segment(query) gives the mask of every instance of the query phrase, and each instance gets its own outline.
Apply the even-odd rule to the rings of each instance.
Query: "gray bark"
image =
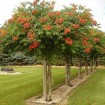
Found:
[[[94,57],[93,60],[93,64],[94,68],[92,69],[97,70],[97,58]]]
[[[48,101],[49,101],[53,100],[51,99],[52,91],[52,75],[51,68],[51,64],[48,64],[48,90],[49,88],[48,93]]]
[[[68,86],[72,86],[71,83],[71,61],[69,56],[66,56],[65,58],[65,62],[66,74],[66,85]]]
[[[78,78],[81,79],[82,79],[82,67],[81,58],[78,58]]]
[[[47,101],[47,63],[46,58],[44,58],[43,65],[44,69],[43,67],[44,70],[43,71],[43,100]]]
[[[85,63],[86,75],[90,74],[89,73],[88,68],[87,57],[85,57]]]
[[[90,72],[93,72],[93,62],[94,61],[90,60]]]
[[[94,58],[94,70],[97,70],[97,60],[98,59]]]

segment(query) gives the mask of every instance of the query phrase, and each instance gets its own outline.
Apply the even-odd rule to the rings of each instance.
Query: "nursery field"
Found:
[[[6,4],[10,7],[0,6],[5,8],[4,9],[0,8],[3,13],[8,13],[3,16],[0,21],[0,83],[0,105],[26,105],[28,99],[41,95],[42,97],[39,104],[43,103],[48,104],[52,102],[54,104],[58,102],[59,105],[63,105],[68,103],[67,105],[105,105],[105,67],[101,67],[105,64],[105,29],[104,25],[105,21],[103,21],[105,15],[103,2],[95,2],[93,6],[90,6],[91,3],[77,1],[77,5],[73,3],[73,0],[66,2],[62,0],[62,6],[57,4],[57,0],[52,1],[46,0],[30,0],[22,2],[18,0],[18,2],[8,3],[4,1],[2,5]],[[10,68],[1,68],[6,65],[13,65],[12,68],[16,71],[13,73],[9,73],[9,71],[14,71]],[[43,61],[43,66],[37,65],[42,63]],[[66,66],[53,66],[56,65],[65,65]],[[34,103],[30,101],[29,105]],[[11,6],[15,3],[14,8]],[[31,65],[29,66],[21,66],[23,65]],[[13,11],[9,12],[12,8]],[[101,1],[105,1],[105,0],[99,0]],[[96,12],[99,10],[100,12]],[[65,102],[64,104],[61,102]],[[98,7],[100,8],[93,8]],[[57,94],[58,96],[54,95]],[[20,5],[17,4],[20,3]]]
[[[100,69],[92,75],[87,81],[83,83],[79,86],[72,92],[70,98],[69,96],[68,105],[105,105],[105,69]]]
[[[0,105],[26,105],[25,102],[25,100],[42,93],[42,86],[43,80],[42,82],[43,70],[42,72],[43,68],[42,67],[26,66],[13,66],[14,70],[18,72],[21,72],[21,74],[15,75],[0,75]],[[68,105],[105,105],[105,93],[104,95],[105,89],[105,71],[103,67],[102,69],[98,69],[98,71],[93,74],[92,75],[90,78],[75,89],[72,92],[68,100]],[[53,78],[53,87],[55,88],[59,86],[60,84],[64,84],[65,82],[65,68],[63,67],[54,67],[52,68]],[[78,72],[76,68],[72,68],[72,72],[71,70],[72,75],[72,79],[76,77]]]
[[[15,71],[21,72],[23,74],[13,75],[0,75],[0,105],[25,105],[25,101],[23,101],[31,97],[39,94],[42,93],[42,75],[43,77],[42,73],[42,69],[44,68],[40,67],[26,66],[27,67],[23,66],[15,66],[13,67]],[[52,67],[54,68],[52,68],[54,85],[53,87],[56,87],[61,84],[65,82],[65,68]],[[78,72],[76,71],[78,70],[73,68],[72,71],[72,78],[76,77]]]

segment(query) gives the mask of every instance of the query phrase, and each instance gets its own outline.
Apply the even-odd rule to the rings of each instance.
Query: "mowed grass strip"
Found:
[[[39,94],[42,93],[42,82],[43,82],[42,78],[43,74],[43,68],[41,67],[33,67],[29,66],[31,67],[17,66],[15,66],[13,67],[15,71],[21,72],[23,74],[15,75],[0,75],[0,105],[25,105],[25,101],[23,101],[31,97]],[[65,68],[63,68],[53,67],[52,69],[54,85],[53,87],[57,87],[59,85],[63,83],[65,83]],[[72,78],[76,77],[78,72],[77,69],[72,69]]]
[[[73,91],[72,90],[71,96],[70,96],[68,101],[68,105],[105,105],[105,69],[101,69],[99,70],[94,74],[85,82],[83,83],[79,86]]]

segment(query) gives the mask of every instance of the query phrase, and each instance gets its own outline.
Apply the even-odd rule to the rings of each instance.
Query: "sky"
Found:
[[[68,6],[72,3],[76,4],[80,4],[87,7],[88,9],[89,7],[92,11],[93,16],[94,14],[94,19],[96,19],[99,24],[100,22],[101,26],[101,30],[105,31],[105,7],[104,3],[105,5],[105,0],[54,0],[56,3],[55,7],[58,11],[59,10],[64,7],[63,6],[63,5]],[[33,0],[2,0],[0,3],[0,14],[1,12],[0,19],[0,24],[1,26],[4,22],[10,18],[11,18],[14,7],[15,9],[21,2],[28,1],[33,2]],[[51,0],[45,0],[48,1],[53,1]]]

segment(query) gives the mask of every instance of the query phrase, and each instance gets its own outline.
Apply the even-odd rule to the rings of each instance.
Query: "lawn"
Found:
[[[105,105],[105,69],[101,69],[99,70],[94,74],[85,82],[83,83],[79,86],[73,91],[72,90],[71,96],[70,96],[68,101],[68,105]]]
[[[15,71],[18,71],[23,73],[19,75],[0,75],[0,105],[25,105],[24,99],[25,100],[31,97],[39,94],[42,93],[42,68],[40,67],[28,67],[20,66],[22,67],[18,66],[15,66],[13,67]],[[65,82],[65,72],[64,68],[53,67],[52,73],[53,72],[54,87],[56,87],[60,84]],[[77,69],[72,69],[72,78],[76,77],[77,75]]]

